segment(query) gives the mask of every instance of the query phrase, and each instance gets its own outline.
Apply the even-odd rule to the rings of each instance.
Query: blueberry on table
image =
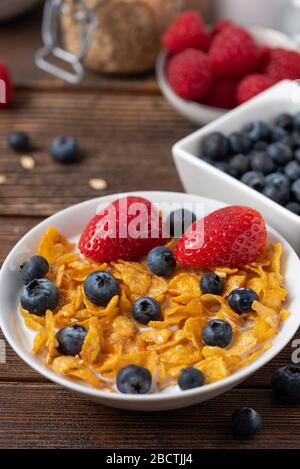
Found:
[[[292,115],[288,113],[280,113],[275,119],[275,126],[278,127],[282,128],[285,130],[289,131],[293,130],[294,126],[294,119]]]
[[[73,137],[56,137],[52,142],[50,146],[50,153],[54,161],[64,164],[78,162],[79,150],[76,141]]]
[[[181,390],[187,390],[203,386],[205,381],[205,379],[203,373],[199,370],[193,367],[189,367],[182,369],[178,378],[178,385]]]
[[[291,201],[293,202],[288,202],[285,206],[288,210],[296,214],[296,215],[300,215],[300,203]]]
[[[147,264],[149,271],[158,276],[167,277],[173,274],[176,267],[176,261],[173,254],[172,250],[164,246],[159,246],[154,248],[148,253],[147,260]]]
[[[196,215],[192,211],[182,208],[180,208],[171,212],[168,217],[166,221],[166,225],[169,229],[169,233],[171,237],[180,238],[186,230],[196,219]]]
[[[47,260],[43,256],[35,255],[31,257],[20,266],[20,270],[22,278],[24,284],[28,284],[30,282],[35,279],[39,279],[45,277],[49,270],[49,265]]]
[[[58,347],[57,349],[60,354],[74,356],[78,355],[81,351],[84,340],[87,334],[87,330],[83,327],[79,325],[75,324],[75,325],[65,327],[59,330],[56,334],[56,338],[58,343]]]
[[[252,141],[268,141],[271,137],[271,129],[267,123],[261,120],[257,120],[247,124],[243,129],[244,131]]]
[[[255,410],[249,407],[241,407],[236,409],[232,415],[232,428],[233,432],[236,436],[245,437],[249,437],[253,436],[261,429],[262,425],[262,419],[259,413]]]
[[[229,142],[226,136],[219,132],[213,132],[204,137],[201,143],[201,156],[207,157],[217,161],[220,160],[226,159],[229,153]]]
[[[232,169],[240,176],[247,172],[250,168],[250,161],[249,156],[239,153],[241,154],[237,154],[230,159],[229,162],[229,167]]]
[[[208,322],[204,327],[202,333],[202,337],[205,344],[212,346],[217,346],[222,348],[226,348],[231,343],[233,334],[232,329],[229,323],[223,320],[219,319],[213,319]]]
[[[212,272],[208,272],[203,275],[200,281],[200,285],[201,291],[204,294],[209,294],[220,295],[222,292],[224,288],[224,283],[223,281],[216,273]]]
[[[249,171],[242,176],[241,181],[250,187],[260,192],[262,191],[265,185],[265,179],[263,174],[257,171]]]
[[[247,313],[252,311],[252,305],[253,301],[258,300],[258,296],[256,292],[249,288],[238,288],[233,290],[232,290],[228,297],[227,302],[230,308],[234,311],[239,314]]]
[[[291,181],[295,181],[296,179],[300,178],[300,165],[298,161],[292,160],[284,167],[284,173]]]
[[[265,175],[272,173],[275,169],[275,165],[272,159],[264,152],[259,152],[255,151],[250,154],[250,162],[252,170],[255,171],[259,172]]]
[[[15,131],[17,132],[12,132],[7,135],[7,141],[9,146],[16,151],[21,152],[27,151],[29,147],[29,137],[27,133],[22,131]]]
[[[291,191],[296,201],[300,203],[300,178],[293,182],[293,183],[291,187]]]
[[[275,394],[279,399],[288,403],[295,404],[300,404],[300,367],[291,365],[287,365],[280,368],[273,374],[272,379],[272,388]]]
[[[293,153],[290,147],[280,142],[276,142],[269,145],[266,151],[267,153],[274,162],[279,165],[284,165],[293,159]]]
[[[116,380],[116,385],[119,392],[126,394],[145,394],[149,392],[151,388],[152,383],[152,379],[151,374],[149,370],[143,367],[135,365],[128,365],[120,370],[117,375]]]
[[[146,296],[142,296],[136,300],[133,304],[132,309],[132,314],[134,319],[138,322],[142,324],[147,325],[151,321],[155,321],[160,320],[161,311],[160,304],[153,298]]]
[[[46,279],[36,279],[33,280],[22,288],[21,293],[20,300],[22,307],[31,313],[40,316],[44,315],[48,309],[53,311],[57,307],[59,298],[59,290],[53,283]]]
[[[97,271],[93,272],[87,276],[84,282],[84,292],[87,298],[93,303],[100,306],[104,306],[108,304],[112,297],[119,294],[119,284],[117,280],[111,273],[104,271]]]
[[[228,138],[229,142],[230,150],[232,154],[237,154],[241,153],[244,154],[249,152],[251,148],[252,144],[252,142],[248,135],[242,132],[234,132],[230,134]]]

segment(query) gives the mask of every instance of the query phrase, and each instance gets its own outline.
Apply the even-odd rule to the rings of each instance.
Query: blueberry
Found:
[[[270,173],[274,171],[275,169],[275,165],[273,161],[266,153],[262,152],[252,152],[250,155],[250,161],[251,167],[253,171],[257,171],[265,175]]]
[[[248,136],[247,134],[240,132],[234,132],[229,135],[228,140],[229,140],[230,150],[232,154],[247,153],[250,151],[252,145],[252,141],[251,140]]]
[[[300,165],[298,161],[292,160],[284,167],[284,174],[292,181],[296,180],[296,179],[300,178]]]
[[[176,267],[176,261],[173,254],[172,250],[164,246],[159,246],[154,248],[148,253],[147,260],[148,269],[154,274],[159,276],[168,277],[173,273]]]
[[[20,300],[22,307],[31,313],[40,316],[44,315],[47,309],[53,310],[57,307],[59,298],[59,291],[53,283],[46,279],[34,279],[29,283],[22,288],[21,293]]]
[[[272,130],[272,142],[277,142],[281,140],[286,136],[288,135],[287,131],[285,130],[281,127],[274,127]]]
[[[263,174],[259,172],[255,171],[249,171],[242,176],[241,181],[250,187],[260,192],[263,190],[265,183],[265,179]]]
[[[249,288],[238,288],[233,290],[232,290],[228,297],[227,302],[230,308],[234,311],[239,314],[247,313],[252,311],[252,305],[253,301],[258,300],[258,296],[255,291]]]
[[[208,272],[203,275],[200,281],[200,285],[201,291],[204,294],[210,293],[211,294],[218,295],[222,292],[224,287],[224,283],[222,279],[216,274],[213,272]]]
[[[294,181],[291,187],[291,191],[294,197],[297,202],[300,202],[300,179],[296,179],[298,180]]]
[[[286,146],[291,148],[292,150],[296,148],[298,146],[295,139],[295,134],[288,134],[282,138],[279,143],[280,143]]]
[[[27,151],[29,147],[29,137],[27,133],[20,131],[15,131],[17,132],[12,132],[7,135],[7,141],[10,147],[16,151],[23,152],[23,151]]]
[[[178,385],[181,390],[187,390],[203,386],[205,381],[203,373],[199,370],[193,367],[189,367],[182,369],[178,378]]]
[[[80,354],[85,337],[88,331],[83,327],[79,325],[75,324],[75,325],[65,327],[59,330],[56,334],[56,338],[58,342],[58,347],[57,349],[60,354],[64,355],[68,355],[75,356]]]
[[[277,397],[284,401],[288,403],[295,404],[300,404],[300,369],[298,366],[288,365],[280,368],[273,374],[272,379],[272,388]]]
[[[267,143],[263,141],[257,141],[256,143],[255,141],[252,147],[253,150],[258,151],[265,151],[267,149],[268,143]]]
[[[139,323],[147,325],[151,321],[155,321],[160,320],[161,311],[160,304],[153,298],[146,296],[142,296],[136,300],[133,304],[132,309],[132,314],[134,319]]]
[[[97,271],[93,272],[87,276],[84,282],[84,292],[88,299],[93,303],[97,305],[104,306],[108,304],[112,297],[119,294],[119,284],[117,280],[111,273],[104,271]]]
[[[298,113],[294,114],[294,119],[293,117],[294,124],[294,128],[299,131],[300,131],[300,112],[296,112]]]
[[[215,168],[216,168],[227,174],[228,174],[233,177],[237,178],[239,177],[239,173],[234,167],[230,166],[228,162],[224,161],[218,161],[213,164]]]
[[[282,128],[285,130],[289,131],[293,129],[294,125],[294,120],[292,115],[287,113],[282,113],[278,115],[275,120],[275,126]]]
[[[296,215],[300,215],[300,203],[291,201],[286,204],[285,207],[286,208],[290,211],[296,214]]]
[[[267,154],[271,157],[274,162],[280,165],[284,165],[293,159],[293,153],[291,149],[287,146],[281,143],[281,142],[270,144],[267,149]]]
[[[218,132],[213,132],[204,137],[201,143],[201,154],[205,157],[211,158],[216,161],[226,159],[229,153],[229,142],[227,138],[222,133]]]
[[[68,163],[73,163],[77,161],[79,152],[77,144],[73,137],[56,137],[52,142],[50,146],[50,153],[54,161],[65,164]]]
[[[290,189],[290,183],[289,179],[286,175],[279,172],[275,172],[268,175],[265,179],[266,186],[273,186],[277,189],[284,189],[282,188]]]
[[[232,428],[233,432],[236,436],[245,437],[249,437],[253,436],[261,429],[262,425],[262,419],[259,413],[255,410],[251,408],[247,407],[241,407],[236,409],[232,415]]]
[[[206,345],[222,347],[223,348],[227,347],[231,343],[232,339],[232,329],[229,323],[223,320],[217,319],[213,319],[208,322],[204,327],[202,332],[202,336],[203,340]]]
[[[239,176],[243,175],[245,173],[250,169],[250,164],[249,157],[243,154],[237,154],[231,158],[229,162],[229,164],[230,168],[237,172]]]
[[[260,140],[267,141],[270,139],[271,135],[271,130],[269,126],[266,122],[260,120],[256,120],[247,124],[244,128],[244,130],[252,141],[258,141]]]
[[[294,155],[295,160],[299,162],[300,164],[300,148],[299,148],[295,150]]]
[[[290,196],[290,192],[289,189],[283,188],[279,189],[274,186],[269,185],[264,188],[263,193],[264,195],[272,200],[277,203],[282,205],[286,204],[289,200]]]
[[[151,388],[152,383],[152,379],[151,374],[148,369],[140,366],[134,365],[128,365],[120,370],[117,375],[116,381],[116,385],[119,392],[126,394],[145,394],[149,392]]]
[[[38,255],[34,255],[21,265],[20,268],[22,279],[24,284],[28,284],[31,280],[42,278],[48,273],[49,269],[49,265],[47,261],[44,257]]]
[[[294,141],[294,146],[295,148],[299,148],[300,146],[300,132],[295,131],[295,132],[292,133],[293,143]]]
[[[171,212],[168,217],[166,221],[166,225],[169,229],[170,237],[180,238],[186,230],[196,219],[196,215],[192,212],[184,208],[180,208]]]

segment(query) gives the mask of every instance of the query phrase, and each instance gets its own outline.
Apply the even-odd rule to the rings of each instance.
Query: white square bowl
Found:
[[[300,217],[236,179],[226,174],[200,159],[200,144],[202,139],[211,132],[218,131],[228,134],[241,129],[248,122],[257,119],[261,119],[271,122],[274,117],[281,112],[295,113],[300,110],[300,84],[296,81],[285,80],[244,104],[238,107],[175,144],[172,150],[174,160],[181,180],[186,192],[219,200],[229,204],[248,205],[260,211],[267,222],[282,234],[300,255]]]

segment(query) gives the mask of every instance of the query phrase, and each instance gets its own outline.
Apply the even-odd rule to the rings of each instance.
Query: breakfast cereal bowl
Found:
[[[179,408],[184,407],[205,401],[223,393],[237,385],[277,355],[287,344],[294,335],[300,324],[300,298],[297,294],[300,271],[300,260],[286,240],[270,227],[267,228],[269,241],[273,243],[281,243],[283,250],[282,270],[285,282],[285,287],[288,291],[288,299],[285,307],[290,311],[290,315],[282,322],[278,335],[272,340],[272,346],[252,362],[222,380],[193,389],[184,391],[180,390],[178,386],[168,387],[160,392],[154,392],[143,395],[124,394],[93,388],[77,380],[56,374],[50,367],[46,366],[40,357],[31,353],[33,334],[23,323],[23,319],[19,311],[19,300],[21,281],[19,273],[19,267],[29,256],[36,254],[38,245],[42,236],[49,227],[54,226],[70,241],[77,242],[87,223],[96,212],[100,204],[108,204],[120,196],[124,196],[129,194],[119,194],[93,199],[70,207],[48,218],[28,232],[17,244],[7,257],[2,267],[0,275],[0,322],[2,330],[8,342],[19,356],[30,366],[42,375],[50,380],[97,402],[119,408],[131,410],[141,410],[154,411]],[[160,192],[130,193],[141,196],[160,206],[170,207],[175,204],[182,206],[190,205],[202,208],[204,216],[224,206],[222,202],[197,196],[182,193]]]
[[[212,107],[204,104],[182,99],[174,92],[166,79],[165,70],[168,55],[166,51],[162,50],[157,59],[156,66],[156,73],[157,81],[162,93],[171,105],[182,115],[193,122],[200,124],[200,125],[208,123],[220,117],[229,110]],[[283,33],[272,29],[256,26],[252,26],[247,28],[258,44],[264,44],[273,47],[280,47],[291,50],[298,50],[297,43]]]

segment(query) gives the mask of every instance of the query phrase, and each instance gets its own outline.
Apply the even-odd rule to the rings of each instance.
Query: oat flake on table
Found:
[[[89,180],[89,185],[92,189],[97,190],[105,190],[107,187],[107,183],[104,179],[98,178],[93,178]]]
[[[22,167],[25,169],[29,170],[34,168],[35,166],[35,162],[34,158],[28,155],[24,155],[20,157],[20,162]]]

